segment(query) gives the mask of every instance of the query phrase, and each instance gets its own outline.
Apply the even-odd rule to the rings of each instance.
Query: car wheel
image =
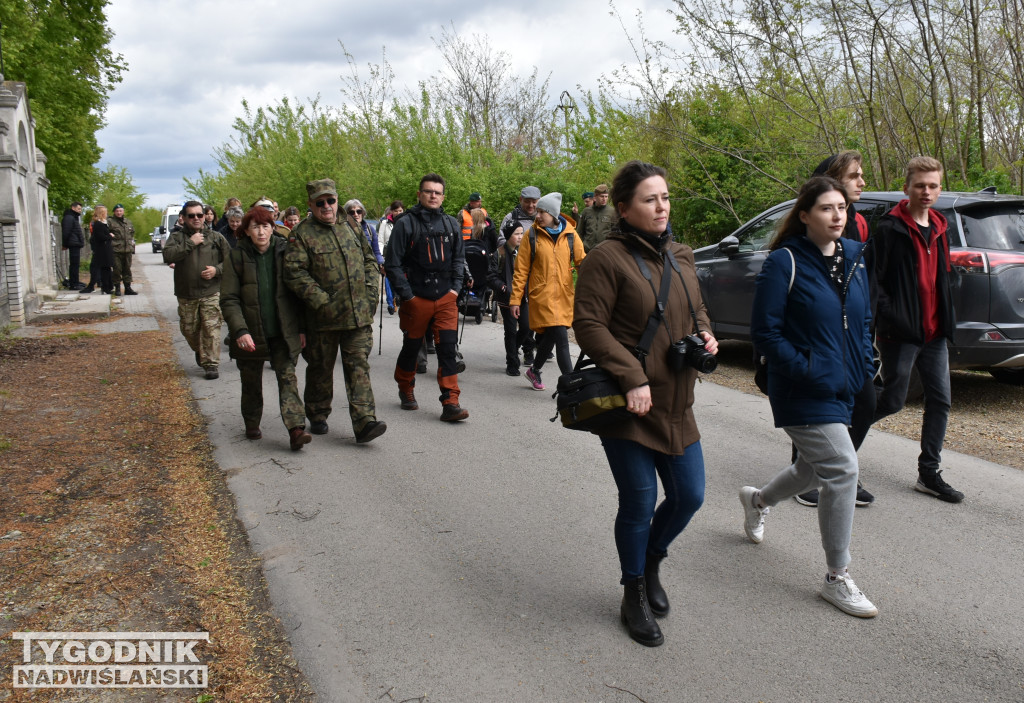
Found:
[[[1024,368],[990,368],[989,372],[998,382],[1014,385],[1024,385]]]

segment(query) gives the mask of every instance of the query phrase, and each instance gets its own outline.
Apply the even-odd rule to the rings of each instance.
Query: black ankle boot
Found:
[[[633,579],[624,580],[624,595],[621,607],[621,617],[623,624],[627,627],[630,637],[641,644],[650,647],[660,646],[664,642],[664,638],[650,608],[647,597],[645,577],[641,576]]]
[[[659,570],[660,562],[668,555],[664,553],[659,555],[647,551],[645,569],[646,589],[651,611],[657,617],[663,617],[668,614],[670,607],[666,592],[660,583]]]
[[[114,292],[115,296],[120,297],[121,295],[121,288],[120,284],[116,284],[114,288]]]

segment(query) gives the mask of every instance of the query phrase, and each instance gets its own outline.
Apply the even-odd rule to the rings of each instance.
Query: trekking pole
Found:
[[[383,309],[385,293],[385,275],[383,271],[381,273],[381,283],[380,287],[381,291],[381,297],[379,309],[380,318],[379,327],[378,344],[379,342],[378,354],[382,355],[382,341],[383,319]]]

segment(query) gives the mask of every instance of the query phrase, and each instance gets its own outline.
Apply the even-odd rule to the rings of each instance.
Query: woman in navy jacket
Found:
[[[850,424],[854,398],[873,368],[870,335],[870,294],[866,272],[862,263],[863,243],[843,238],[849,200],[840,182],[828,177],[814,177],[803,186],[793,208],[782,223],[756,283],[751,329],[753,341],[767,360],[768,393],[776,426],[785,430],[800,453],[794,463],[774,476],[761,490],[748,485],[739,491],[745,513],[744,528],[750,541],[760,544],[764,535],[764,520],[769,508],[814,486],[819,488],[818,518],[828,572],[820,596],[846,613],[860,617],[874,617],[878,612],[847,573],[858,473],[857,455],[847,429]]]

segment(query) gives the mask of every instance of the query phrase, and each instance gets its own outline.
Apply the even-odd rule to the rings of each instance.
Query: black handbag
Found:
[[[553,397],[556,402],[556,415],[551,418],[552,423],[560,417],[564,428],[591,432],[597,434],[604,428],[633,419],[635,415],[627,410],[625,396],[616,379],[581,352],[572,372],[560,376]],[[649,317],[648,324],[640,340],[632,351],[646,369],[645,361],[659,324],[663,324],[663,315],[671,284],[670,265],[675,266],[674,258],[666,250],[664,270],[655,308]],[[631,250],[644,275],[653,287],[649,270],[635,250]]]

